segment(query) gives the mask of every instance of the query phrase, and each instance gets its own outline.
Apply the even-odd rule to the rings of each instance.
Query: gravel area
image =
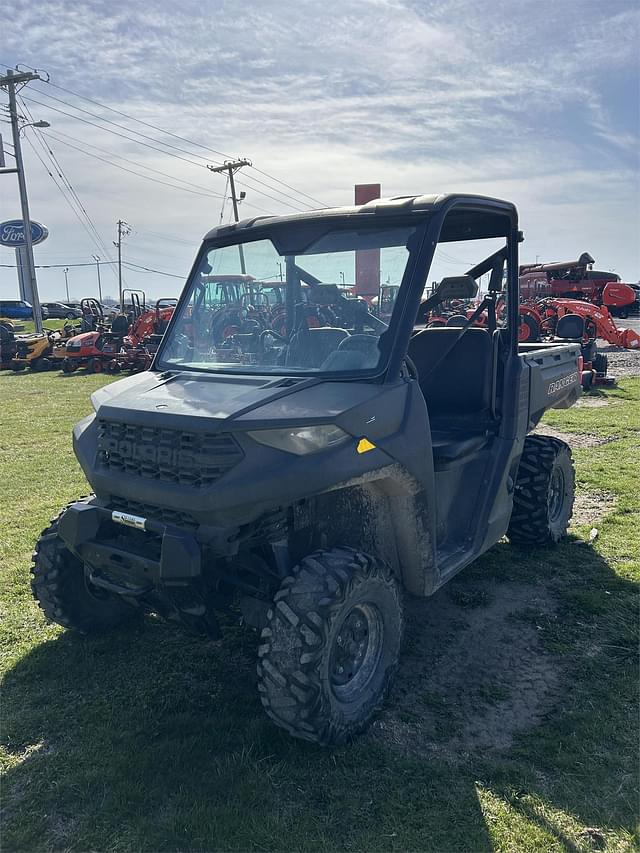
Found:
[[[607,354],[609,367],[607,374],[617,379],[640,376],[640,350],[627,350],[608,344],[603,341],[598,341],[598,351]]]

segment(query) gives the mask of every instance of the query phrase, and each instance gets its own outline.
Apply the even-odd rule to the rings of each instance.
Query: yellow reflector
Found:
[[[366,438],[362,438],[359,442],[357,446],[357,452],[360,454],[367,452],[371,450],[376,449],[376,446]]]

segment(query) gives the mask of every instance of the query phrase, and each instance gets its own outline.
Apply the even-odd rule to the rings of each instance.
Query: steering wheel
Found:
[[[262,331],[259,336],[259,348],[261,353],[265,353],[265,341],[267,337],[272,337],[276,340],[281,342],[285,344],[288,343],[288,338],[284,336],[272,329],[269,328]]]

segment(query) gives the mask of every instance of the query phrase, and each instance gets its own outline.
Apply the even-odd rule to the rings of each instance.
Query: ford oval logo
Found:
[[[23,220],[11,220],[0,223],[0,244],[9,248],[20,248],[26,246],[24,224]],[[42,243],[48,236],[48,230],[44,225],[32,220],[31,225],[32,244]]]

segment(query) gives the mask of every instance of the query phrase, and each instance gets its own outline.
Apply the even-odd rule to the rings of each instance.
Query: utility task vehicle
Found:
[[[81,632],[104,631],[147,610],[217,637],[216,611],[239,605],[246,622],[259,630],[258,689],[268,715],[293,735],[323,744],[340,743],[365,728],[383,702],[400,653],[403,628],[402,592],[427,597],[504,536],[528,547],[557,543],[566,531],[573,505],[574,477],[569,447],[554,438],[529,435],[547,408],[571,406],[580,393],[580,342],[518,345],[518,228],[516,207],[505,201],[462,194],[377,200],[364,205],[281,217],[263,217],[213,229],[206,237],[150,370],[101,388],[91,396],[95,412],[74,427],[74,450],[96,495],[69,505],[40,536],[34,555],[32,590],[49,619]],[[211,275],[252,273],[259,279],[280,262],[285,272],[286,329],[239,332],[221,345],[212,331],[217,327]],[[428,298],[431,308],[443,300],[475,298],[479,277],[490,272],[489,290],[461,327],[414,328],[437,244],[457,241],[483,251],[466,275],[443,279]],[[359,251],[379,260],[381,279],[401,282],[388,323],[372,313],[365,301],[346,298],[337,285],[341,272],[353,273]],[[507,308],[497,321],[495,307],[505,272]],[[337,318],[332,326],[309,323],[311,310]],[[473,325],[483,312],[488,319],[484,329]]]

